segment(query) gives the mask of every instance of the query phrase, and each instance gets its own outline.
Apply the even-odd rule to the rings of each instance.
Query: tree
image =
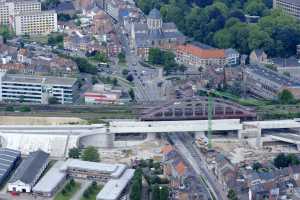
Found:
[[[117,78],[113,78],[112,82],[113,86],[117,86],[118,84],[118,82]]]
[[[168,200],[169,198],[169,188],[165,186],[162,186],[160,189],[160,200]]]
[[[131,88],[128,93],[130,97],[134,102],[135,99],[135,94],[133,89]]]
[[[148,59],[149,63],[153,64],[157,64],[158,65],[163,64],[162,55],[161,55],[162,53],[160,49],[156,48],[150,48],[149,50],[149,54]]]
[[[289,90],[285,89],[281,91],[278,95],[278,101],[282,104],[287,104],[294,103],[295,101],[294,96]]]
[[[12,38],[13,34],[10,30],[8,26],[6,25],[0,25],[0,35],[2,36],[4,44],[5,42],[6,44],[7,39],[8,39]]]
[[[78,19],[75,20],[75,25],[77,26],[81,26],[81,21]]]
[[[5,111],[8,112],[14,112],[15,110],[13,106],[9,106],[5,108]]]
[[[122,75],[127,76],[129,72],[129,70],[127,69],[123,69],[122,71]]]
[[[258,171],[261,167],[262,169],[262,166],[259,162],[255,162],[252,166],[253,170]]]
[[[82,152],[81,158],[82,160],[94,162],[99,162],[100,160],[100,156],[97,149],[95,147],[89,146]]]
[[[119,63],[125,63],[126,61],[126,55],[122,52],[118,54],[118,59]]]
[[[282,153],[280,154],[279,154],[275,157],[273,163],[274,161],[274,165],[278,168],[284,168],[289,166],[298,165],[300,164],[300,161],[298,157],[294,154],[290,154],[286,155]]]
[[[151,197],[152,195],[152,200],[159,200],[160,199],[160,195],[159,186],[158,184],[154,184],[152,187],[151,195],[152,193]]]
[[[54,46],[56,45],[63,44],[64,38],[63,34],[53,33],[49,35],[48,38],[48,45]]]
[[[245,10],[248,14],[258,16],[262,16],[264,12],[267,8],[265,4],[260,0],[252,0],[251,2],[250,0],[248,4],[247,2],[247,6],[246,4]]]
[[[79,148],[75,147],[74,147],[70,149],[68,153],[69,158],[73,158],[76,159],[80,158],[81,150]]]
[[[95,65],[90,64],[87,59],[79,57],[73,57],[72,59],[77,65],[80,72],[85,73],[95,74],[97,73],[97,69]]]
[[[98,83],[98,79],[97,76],[92,76],[92,80],[91,78],[92,82],[93,86],[94,85]]]
[[[91,58],[94,60],[100,62],[106,63],[108,61],[106,55],[104,53],[100,52],[96,52],[94,56]]]
[[[142,170],[140,169],[136,169],[134,173],[134,175],[132,179],[132,181],[130,193],[130,200],[139,200],[141,199],[142,183]]]
[[[134,78],[132,74],[128,74],[126,78],[129,82],[131,82],[135,79]]]
[[[65,21],[66,22],[71,20],[73,18],[68,14],[62,13],[58,13],[57,16],[58,20],[61,21]]]
[[[229,200],[238,200],[236,192],[232,189],[231,188],[228,192],[227,196]]]
[[[69,183],[73,188],[75,186],[75,182],[73,178],[72,178]]]
[[[152,198],[150,199],[155,200],[168,200],[169,198],[169,188],[165,186],[159,186],[158,184],[154,184],[152,187],[152,192],[151,190]]]
[[[20,107],[19,111],[22,112],[30,112],[31,110],[31,108],[27,106],[24,106]]]

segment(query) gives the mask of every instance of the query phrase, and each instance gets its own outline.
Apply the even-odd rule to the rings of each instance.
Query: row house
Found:
[[[161,149],[161,151],[163,155],[163,167],[164,175],[168,177],[170,181],[170,186],[175,189],[179,189],[184,188],[184,181],[188,176],[188,170],[186,165],[172,145],[167,145]]]

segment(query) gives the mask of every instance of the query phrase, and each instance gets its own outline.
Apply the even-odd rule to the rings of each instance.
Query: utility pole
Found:
[[[212,143],[211,139],[212,135],[212,116],[213,112],[212,114],[213,110],[212,111],[213,107],[213,101],[211,93],[209,91],[208,96],[208,149],[211,149],[212,147]]]

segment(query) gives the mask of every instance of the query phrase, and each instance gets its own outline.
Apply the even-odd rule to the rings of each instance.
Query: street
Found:
[[[226,194],[222,189],[223,187],[218,182],[208,169],[205,163],[202,155],[200,151],[194,146],[193,141],[193,140],[190,135],[182,133],[174,133],[169,135],[169,139],[174,143],[174,145],[181,154],[192,167],[194,169],[195,173],[204,178],[206,183],[207,183],[208,187],[207,189],[219,200],[227,200],[227,198]]]

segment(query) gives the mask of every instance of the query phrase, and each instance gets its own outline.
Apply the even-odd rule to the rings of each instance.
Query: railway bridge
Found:
[[[203,120],[208,118],[208,97],[199,97],[195,98],[180,100],[175,100],[167,103],[161,104],[152,108],[144,110],[140,115],[140,120],[145,121],[168,120]],[[236,103],[224,99],[218,98],[213,98],[213,119],[236,119],[238,118],[242,120],[252,120],[256,119],[256,111],[252,108],[246,107]]]

